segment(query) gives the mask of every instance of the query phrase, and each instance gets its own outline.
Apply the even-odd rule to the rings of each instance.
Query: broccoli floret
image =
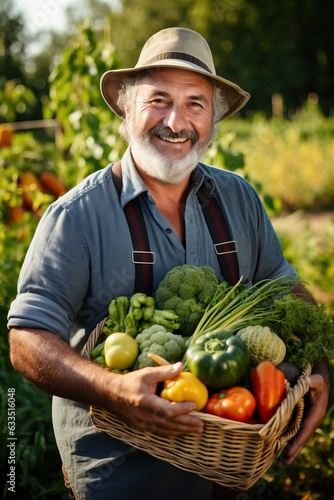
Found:
[[[174,339],[170,339],[164,346],[165,349],[169,356],[173,361],[173,362],[179,360],[181,357],[183,353],[184,349],[184,343],[182,347],[179,342],[178,342]]]
[[[163,325],[153,325],[136,336],[136,341],[137,341],[140,353],[132,369],[138,369],[150,366],[157,366],[154,361],[147,357],[148,352],[152,352],[162,357],[171,363],[181,360],[186,350],[186,339],[179,335],[167,331]]]
[[[156,366],[156,364],[151,358],[147,357],[147,352],[143,352],[141,353],[140,353],[133,367],[132,366],[132,370],[135,370],[147,367],[151,367]]]
[[[215,294],[217,290],[219,282],[213,269],[208,266],[195,266],[187,264],[182,266],[176,266],[167,273],[159,285],[156,294],[156,301],[158,309],[170,310],[174,311],[178,317],[181,326],[178,330],[179,335],[189,336],[193,333],[207,306]]]

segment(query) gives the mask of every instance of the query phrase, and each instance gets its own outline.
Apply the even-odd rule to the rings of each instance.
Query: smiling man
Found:
[[[100,406],[113,413],[134,429],[148,426],[152,431],[166,436],[202,432],[204,422],[190,414],[195,405],[191,402],[173,403],[156,396],[158,384],[179,374],[184,366],[180,363],[134,371],[124,375],[110,372],[84,358],[81,353],[93,329],[107,314],[110,301],[120,295],[131,296],[136,290],[154,295],[159,283],[171,268],[185,264],[212,267],[219,279],[232,282],[242,276],[245,286],[283,275],[296,275],[295,271],[283,256],[281,246],[262,204],[254,189],[241,176],[201,163],[200,159],[213,139],[215,124],[241,109],[248,101],[250,95],[235,84],[216,74],[209,45],[197,32],[181,28],[169,28],[152,36],[144,46],[135,68],[109,71],[101,77],[101,92],[110,108],[123,119],[121,133],[130,146],[119,162],[93,174],[50,206],[40,222],[20,273],[17,297],[12,304],[8,315],[11,359],[14,367],[39,388],[53,395],[53,422],[56,439],[66,475],[77,499],[84,500],[171,500],[208,500],[216,494],[212,482],[177,468],[134,448],[95,429],[90,418],[89,405]],[[287,450],[284,463],[290,464],[325,416],[329,394],[328,369],[320,362],[310,377],[309,407],[299,432]],[[135,246],[137,233],[148,235],[144,248]],[[239,492],[219,491],[219,498],[238,498]],[[296,291],[306,293],[299,284]]]
[[[186,179],[196,166],[200,158],[210,144],[213,134],[213,84],[208,78],[182,69],[165,68],[142,73],[134,82],[136,90],[134,102],[128,101],[124,103],[126,119],[123,124],[123,134],[129,143],[134,161],[141,172],[160,181],[172,184],[176,184]]]

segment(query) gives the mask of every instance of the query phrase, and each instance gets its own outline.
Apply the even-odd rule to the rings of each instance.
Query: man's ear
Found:
[[[131,107],[128,102],[128,99],[125,99],[124,106],[124,118],[127,119],[130,117],[130,109]]]

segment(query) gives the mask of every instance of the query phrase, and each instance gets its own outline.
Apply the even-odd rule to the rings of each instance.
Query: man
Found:
[[[117,295],[131,295],[134,290],[135,266],[131,258],[133,247],[123,209],[130,200],[139,197],[151,249],[155,256],[152,294],[167,271],[178,264],[211,265],[220,280],[224,278],[196,193],[203,184],[216,196],[236,242],[239,268],[246,285],[281,275],[295,275],[295,271],[283,256],[278,239],[256,193],[242,178],[228,172],[199,163],[199,159],[212,141],[215,123],[238,111],[249,100],[249,95],[234,84],[216,75],[210,49],[204,39],[196,32],[180,28],[170,28],[157,33],[146,42],[135,68],[106,72],[101,81],[102,94],[111,109],[124,119],[121,132],[130,145],[115,172],[123,178],[121,196],[117,194],[110,166],[92,175],[50,207],[39,224],[21,272],[18,295],[9,312],[11,359],[14,367],[41,389],[53,394],[53,423],[60,454],[74,492],[79,499],[156,500],[190,498],[200,500],[212,498],[212,483],[160,461],[94,429],[89,416],[89,404],[105,407],[136,429],[146,422],[154,423],[155,432],[166,435],[201,432],[203,423],[189,413],[195,406],[189,402],[172,404],[156,396],[157,384],[180,373],[182,364],[151,368],[120,375],[108,372],[85,359],[80,353],[90,333],[106,314],[109,301]],[[320,423],[325,413],[329,394],[328,371],[322,363],[310,378],[310,409],[298,434],[285,455],[285,463],[290,464]],[[303,290],[299,284],[295,292],[300,294]]]

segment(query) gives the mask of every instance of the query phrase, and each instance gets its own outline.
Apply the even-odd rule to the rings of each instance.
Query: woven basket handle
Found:
[[[90,353],[91,351],[95,346],[98,340],[101,335],[103,327],[107,319],[107,317],[101,321],[91,333],[86,343],[83,348],[82,352],[81,353],[85,358],[90,359]]]
[[[293,418],[289,424],[287,429],[277,440],[275,444],[276,453],[280,452],[284,447],[288,441],[289,441],[296,435],[298,431],[303,417],[304,409],[304,401],[302,397],[296,404],[294,411]]]

